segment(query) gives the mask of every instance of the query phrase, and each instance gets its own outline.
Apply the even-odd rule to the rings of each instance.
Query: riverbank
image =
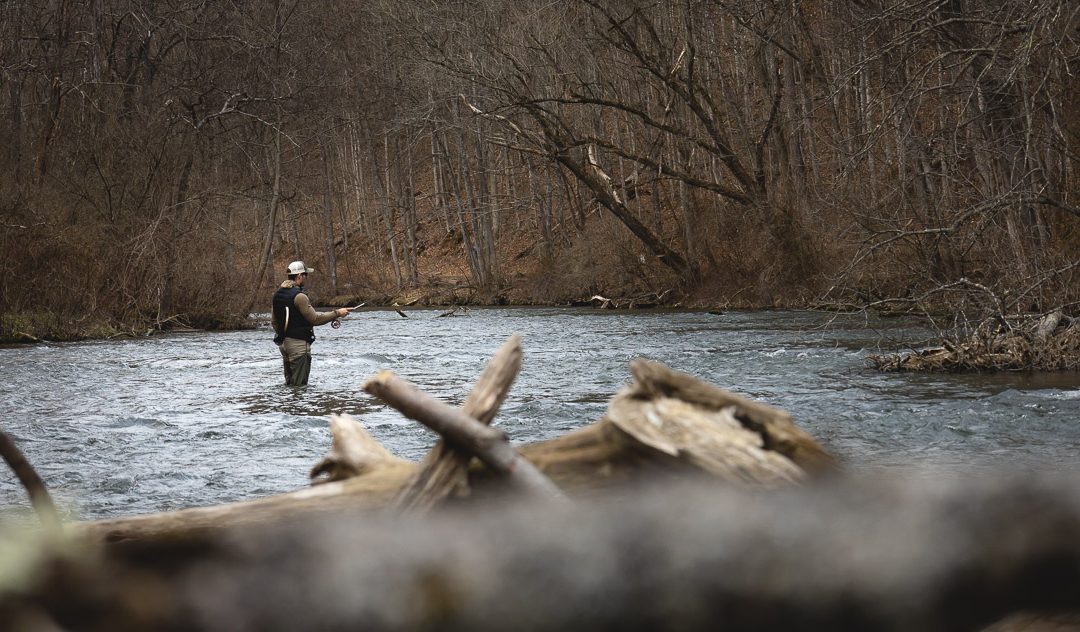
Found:
[[[417,286],[405,289],[361,284],[343,284],[337,294],[323,293],[317,282],[309,293],[317,306],[367,306],[371,307],[451,309],[457,307],[592,307],[610,309],[678,308],[707,311],[774,309],[802,309],[815,307],[811,301],[802,298],[779,301],[760,301],[747,293],[730,298],[713,291],[683,292],[658,280],[655,289],[636,283],[607,283],[599,285],[572,279],[554,279],[548,274],[517,274],[514,279],[497,288],[480,288],[469,282],[467,277],[444,274],[427,274]],[[74,314],[39,310],[0,314],[0,344],[16,344],[150,336],[158,332],[195,330],[222,331],[242,329],[253,326],[248,319],[225,313],[185,313],[181,307],[176,314],[162,319],[143,317],[126,321],[95,313]],[[268,285],[264,292],[268,300],[273,288]]]
[[[1038,322],[1007,323],[1008,328],[993,321],[964,337],[943,332],[937,342],[921,348],[866,356],[868,365],[880,372],[934,372],[1069,371],[1080,369],[1080,320],[1059,313],[1052,328]],[[576,307],[631,311],[655,309],[682,309],[720,314],[730,310],[807,309],[838,313],[854,311],[842,305],[825,305],[806,300],[792,300],[780,305],[761,305],[703,294],[695,295],[668,290],[612,294],[563,294],[558,301],[541,301],[535,295],[523,290],[521,285],[492,292],[479,291],[462,279],[440,280],[401,292],[378,291],[352,292],[324,298],[315,296],[316,304],[323,306],[365,306],[371,309],[445,309],[445,315],[457,315],[466,307]],[[87,340],[148,337],[158,333],[184,331],[232,331],[256,327],[252,320],[226,316],[179,314],[164,320],[117,324],[93,315],[65,316],[42,311],[0,315],[0,344],[30,344]],[[927,315],[878,308],[867,312],[879,317]]]
[[[191,316],[178,315],[162,321],[141,320],[128,323],[116,323],[99,315],[91,314],[72,315],[41,311],[27,311],[4,314],[0,314],[0,344],[35,344],[43,342],[70,342],[84,340],[148,337],[158,333],[172,331],[192,331],[196,330],[219,331],[251,328],[252,324],[246,320],[227,316]]]
[[[96,339],[109,338],[119,333],[118,329],[101,320],[88,315],[79,319],[44,311],[0,314],[0,344],[27,343],[38,343],[44,341],[71,341],[85,339]]]

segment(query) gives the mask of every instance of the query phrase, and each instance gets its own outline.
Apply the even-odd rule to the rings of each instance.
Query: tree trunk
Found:
[[[585,167],[563,152],[556,155],[556,160],[572,173],[594,193],[599,203],[621,222],[642,242],[645,247],[665,265],[677,273],[682,280],[693,284],[699,277],[697,266],[665,244],[634,216],[603,177],[587,171]]]
[[[274,129],[274,141],[271,155],[272,183],[271,198],[269,203],[267,232],[263,244],[262,253],[257,268],[254,272],[254,279],[248,301],[245,305],[240,316],[245,317],[250,314],[259,297],[260,292],[266,273],[272,262],[273,245],[281,196],[281,157],[282,153],[281,142],[280,117],[279,113],[278,124]]]
[[[324,187],[322,220],[324,237],[324,254],[326,273],[330,283],[330,291],[333,296],[338,296],[337,261],[335,244],[334,215],[335,198],[334,191],[334,182],[332,170],[332,147],[330,139],[323,139],[322,146],[322,158],[325,182]]]

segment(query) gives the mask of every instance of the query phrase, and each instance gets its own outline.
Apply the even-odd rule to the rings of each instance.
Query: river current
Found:
[[[0,398],[0,426],[14,438],[69,518],[91,519],[146,513],[256,498],[306,486],[308,469],[330,449],[328,414],[352,413],[393,453],[418,461],[437,438],[429,431],[364,393],[359,384],[380,369],[390,369],[442,400],[459,406],[492,353],[513,332],[523,336],[523,368],[495,422],[518,444],[550,438],[599,419],[610,397],[629,380],[628,362],[636,357],[648,357],[727,389],[784,409],[852,472],[1031,469],[1080,470],[1080,373],[967,375],[880,374],[866,367],[866,355],[917,343],[924,332],[901,321],[801,312],[757,312],[609,311],[551,308],[472,309],[465,315],[442,318],[440,310],[355,312],[337,329],[318,327],[310,386],[298,389],[284,386],[280,359],[264,314],[253,331],[169,334],[147,338],[0,348],[0,370],[5,387]],[[0,477],[0,522],[28,519],[26,493],[7,469]]]

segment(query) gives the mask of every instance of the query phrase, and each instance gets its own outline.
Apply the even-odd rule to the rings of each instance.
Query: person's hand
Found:
[[[335,310],[335,312],[336,316],[340,317],[344,317],[348,314],[350,310],[347,308],[339,308]]]

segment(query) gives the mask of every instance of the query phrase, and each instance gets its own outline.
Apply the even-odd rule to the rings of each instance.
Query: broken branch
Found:
[[[33,507],[44,528],[51,531],[59,528],[60,520],[55,505],[43,481],[32,466],[7,433],[0,431],[0,455],[13,471],[28,493]]]
[[[467,466],[473,455],[458,449],[441,439],[421,463],[418,471],[403,488],[394,503],[400,511],[421,511],[429,509],[444,498],[467,484]],[[482,424],[489,425],[504,401],[515,378],[520,369],[522,359],[521,340],[519,335],[513,334],[495,353],[463,405],[462,411]]]
[[[449,442],[475,455],[490,468],[520,488],[540,496],[561,498],[562,494],[555,485],[520,455],[509,443],[504,433],[488,427],[463,411],[448,405],[424,393],[405,380],[384,369],[363,384],[363,390],[381,399],[406,416],[419,422],[437,432]]]

